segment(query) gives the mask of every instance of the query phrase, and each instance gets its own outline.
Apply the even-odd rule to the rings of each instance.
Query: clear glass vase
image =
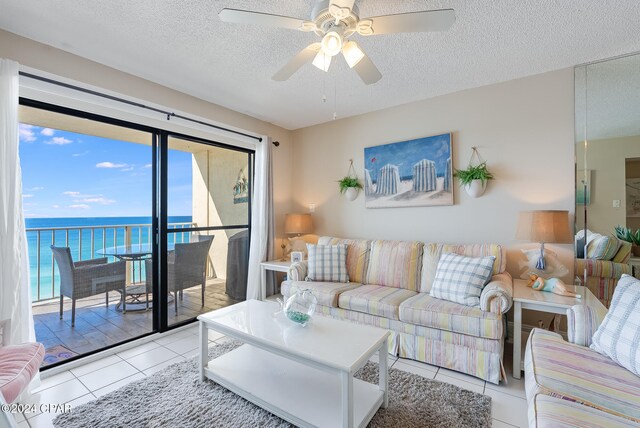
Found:
[[[284,305],[284,313],[288,319],[302,325],[303,327],[308,324],[314,314],[317,303],[317,299],[310,289],[301,290],[299,289],[294,294],[287,299]]]

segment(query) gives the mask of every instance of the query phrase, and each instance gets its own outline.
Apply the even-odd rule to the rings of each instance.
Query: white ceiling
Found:
[[[443,8],[455,8],[457,20],[449,32],[355,37],[383,74],[383,80],[368,87],[339,59],[326,74],[307,64],[287,82],[273,82],[270,77],[296,53],[318,38],[313,34],[287,30],[222,23],[216,15],[224,7],[252,10],[304,18],[309,17],[313,0],[192,0],[188,1],[126,0],[0,0],[0,28],[73,53],[292,130],[332,120],[335,106],[339,118],[350,116],[457,91],[567,67],[594,60],[640,50],[640,0],[359,0],[360,17]]]

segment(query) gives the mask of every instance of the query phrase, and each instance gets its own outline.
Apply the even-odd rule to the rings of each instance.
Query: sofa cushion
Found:
[[[624,241],[620,241],[621,244],[619,250],[611,261],[618,263],[627,263],[631,256],[632,248],[632,243]]]
[[[310,281],[322,281],[339,282],[344,283],[349,282],[346,266],[346,256],[347,246],[343,244],[326,246],[321,245],[307,244],[308,254],[307,277]]]
[[[319,238],[318,243],[320,245],[331,245],[346,244],[347,248],[346,263],[350,282],[362,283],[364,282],[368,264],[371,240],[351,239],[346,239],[324,236]]]
[[[436,272],[433,285],[430,292],[431,296],[474,307],[480,307],[480,296],[484,287],[489,281],[491,277],[492,268],[495,257],[489,256],[477,258],[461,256],[456,254],[448,253],[441,256]]]
[[[402,302],[416,295],[416,292],[399,288],[374,285],[364,285],[352,290],[344,292],[339,296],[339,307],[341,308],[397,320],[399,319],[399,307]]]
[[[419,289],[423,247],[423,243],[417,242],[393,241],[376,240],[371,242],[371,249],[365,284],[377,285],[410,290],[415,292]]]
[[[537,395],[534,401],[530,403],[528,407],[529,419],[529,426],[540,428],[554,428],[565,427],[580,428],[587,427],[591,428],[634,427],[638,426],[636,422],[625,418],[601,411],[597,409],[567,400],[545,395]]]
[[[498,244],[474,244],[462,245],[435,243],[425,243],[421,276],[420,292],[430,292],[433,282],[439,260],[442,254],[451,253],[469,257],[477,257],[494,256],[495,258],[493,266],[492,275],[496,275],[506,271],[506,254],[504,248]]]
[[[343,292],[358,288],[362,284],[356,283],[319,282],[303,281],[286,281],[282,283],[281,291],[284,297],[286,298],[290,296],[298,289],[302,290],[306,289],[310,289],[318,300],[318,304],[321,305],[331,307],[338,307],[338,296]]]
[[[640,376],[640,280],[628,275],[623,275],[615,289],[610,307],[603,321],[593,336],[590,347],[597,352],[610,358],[635,374]]]
[[[24,343],[26,344],[2,346],[0,348],[0,391],[7,403],[12,403],[27,386],[38,371],[43,360],[44,356],[44,348],[42,344],[38,343]]]
[[[560,335],[536,328],[530,334],[525,355],[525,365],[526,391],[530,406],[537,394],[551,395],[589,406],[640,422],[640,378],[636,376],[610,359],[590,349],[564,341]]]
[[[419,294],[402,302],[399,309],[399,319],[404,322],[480,337],[494,339],[500,339],[503,334],[503,326],[501,314],[486,312],[480,309],[432,297],[426,293]]]

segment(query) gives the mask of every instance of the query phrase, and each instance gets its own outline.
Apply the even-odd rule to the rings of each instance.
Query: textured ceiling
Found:
[[[188,1],[126,0],[0,0],[0,28],[73,53],[212,102],[291,129],[298,128],[333,120],[334,105],[339,118],[355,115],[426,98],[566,67],[585,62],[640,50],[640,0],[358,0],[361,17],[443,8],[455,8],[457,21],[447,33],[400,34],[371,37],[354,36],[383,74],[383,80],[366,87],[340,57],[326,74],[308,64],[286,82],[273,82],[270,77],[297,52],[318,38],[313,34],[288,30],[222,23],[216,15],[224,7],[252,10],[304,18],[309,17],[313,4],[312,0],[192,0]]]
[[[640,54],[583,66],[575,70],[575,91],[576,106],[575,110],[576,126],[576,141],[580,142],[585,140],[585,131],[588,140],[595,140],[635,136],[640,136]]]

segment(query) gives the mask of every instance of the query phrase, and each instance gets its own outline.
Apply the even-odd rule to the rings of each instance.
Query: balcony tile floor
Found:
[[[134,381],[151,375],[169,365],[195,356],[196,350],[176,345],[197,342],[198,328],[195,324],[178,332],[168,332],[155,340],[71,370],[59,373],[44,380],[31,399],[35,403],[57,404],[68,403],[73,407],[85,403]],[[497,386],[467,375],[410,360],[390,356],[391,367],[411,372],[421,376],[446,382],[474,391],[492,396],[493,427],[527,427],[527,406],[524,397],[524,381],[515,379],[509,376],[509,385],[501,384]],[[31,427],[32,428],[51,427],[55,413],[39,413],[33,414],[18,415],[17,419],[19,428]],[[210,343],[219,343],[229,339],[218,334],[211,334]],[[510,367],[506,367],[507,374],[511,372]],[[510,356],[506,355],[505,360],[510,361]]]
[[[124,314],[116,309],[120,294],[116,292],[111,292],[109,305],[105,307],[105,296],[101,295],[77,301],[75,326],[71,328],[71,301],[65,298],[63,319],[59,319],[59,300],[33,306],[36,339],[47,348],[61,345],[78,354],[90,352],[149,333],[152,329],[152,311],[128,311]],[[224,280],[209,280],[205,292],[205,306],[202,308],[201,291],[200,286],[185,290],[182,298],[178,300],[178,314],[176,315],[173,302],[169,302],[169,323],[172,324],[193,318],[200,314],[231,305],[238,302],[226,295]],[[192,346],[185,342],[175,346]]]

